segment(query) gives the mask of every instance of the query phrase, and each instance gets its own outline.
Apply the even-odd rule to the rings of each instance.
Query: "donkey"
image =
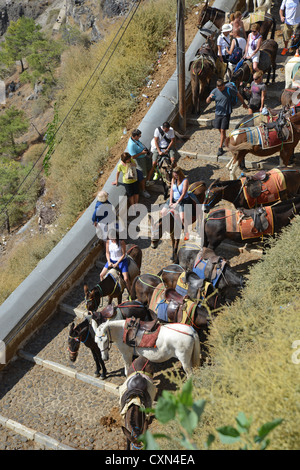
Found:
[[[139,436],[145,433],[148,427],[148,421],[146,413],[141,407],[146,408],[151,408],[152,404],[153,398],[157,391],[152,379],[154,372],[154,366],[149,360],[139,355],[133,362],[128,370],[126,382],[120,388],[120,397],[121,413],[124,417],[124,422],[125,426],[122,426],[122,430],[126,438],[127,444],[126,450],[139,450],[143,448],[143,444],[139,440]]]

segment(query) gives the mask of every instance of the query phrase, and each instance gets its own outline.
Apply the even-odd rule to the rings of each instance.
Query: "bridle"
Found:
[[[89,328],[88,328],[86,337],[83,341],[81,338],[81,334],[80,334],[77,336],[73,336],[69,335],[69,339],[71,339],[78,343],[78,347],[76,351],[72,351],[68,345],[68,347],[67,349],[70,355],[73,356],[77,355],[79,350],[80,343],[86,343],[87,340],[89,336],[90,332]]]
[[[101,349],[99,345],[99,347],[101,354],[107,350],[109,352],[111,348],[110,344],[111,345],[112,344],[111,335],[109,327],[107,327],[106,332],[107,330],[106,334],[97,335],[96,331],[95,334],[95,338],[99,338],[100,339],[106,337],[107,337],[107,346],[105,348]]]

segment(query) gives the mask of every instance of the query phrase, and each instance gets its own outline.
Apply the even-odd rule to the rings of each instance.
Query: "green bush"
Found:
[[[267,251],[262,260],[251,269],[249,280],[241,298],[219,315],[212,326],[209,339],[212,363],[198,371],[194,379],[194,387],[197,392],[196,396],[207,401],[202,423],[197,434],[196,443],[200,446],[204,436],[208,435],[215,428],[234,422],[234,418],[242,410],[256,422],[269,422],[280,416],[285,423],[273,432],[270,449],[298,449],[300,444],[300,407],[299,366],[292,361],[293,343],[300,339],[299,315],[300,307],[300,217],[296,217],[292,224],[284,230],[282,235],[272,242],[272,247]]]

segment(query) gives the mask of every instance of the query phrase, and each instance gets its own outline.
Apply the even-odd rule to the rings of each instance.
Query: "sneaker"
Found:
[[[153,185],[156,183],[153,181],[146,181],[146,186],[148,187]]]
[[[148,191],[143,191],[142,194],[145,198],[150,198],[151,196]]]
[[[219,148],[217,154],[217,156],[220,156],[224,154],[225,153],[223,149],[224,148]]]
[[[189,239],[189,233],[186,233],[184,237],[184,241],[188,241]]]
[[[286,55],[289,50],[288,48],[284,48],[281,53],[281,55],[284,55],[282,56]]]
[[[153,177],[154,182],[155,181],[158,180],[159,176],[157,172],[156,171]]]

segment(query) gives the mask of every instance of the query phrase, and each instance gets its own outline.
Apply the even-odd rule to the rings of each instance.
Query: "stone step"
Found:
[[[102,380],[98,378],[82,373],[78,372],[74,369],[65,366],[55,362],[43,359],[38,356],[36,356],[23,350],[19,350],[18,355],[22,358],[26,360],[34,363],[45,368],[69,377],[83,382],[104,390],[113,394],[119,397],[118,385],[108,382]]]

